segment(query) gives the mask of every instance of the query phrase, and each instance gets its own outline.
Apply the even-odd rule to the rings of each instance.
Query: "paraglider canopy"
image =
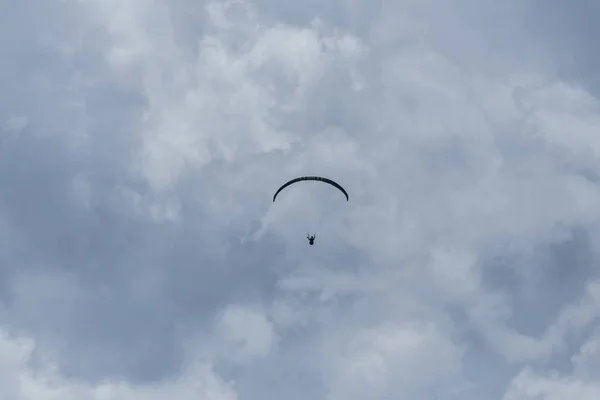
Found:
[[[279,193],[284,189],[289,186],[295,183],[303,181],[318,181],[326,183],[335,187],[343,193],[347,201],[349,200],[348,194],[344,188],[336,182],[330,179],[322,177],[316,176],[302,176],[304,177],[299,177],[291,180],[282,185],[276,192],[273,197],[273,202],[274,202]]]

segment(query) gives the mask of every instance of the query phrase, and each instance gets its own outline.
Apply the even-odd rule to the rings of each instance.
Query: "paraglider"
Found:
[[[303,176],[291,180],[282,185],[275,193],[273,197],[273,201],[274,203],[278,195],[282,190],[295,183],[303,181],[317,181],[321,182],[326,183],[336,188],[343,193],[347,201],[349,201],[349,196],[345,189],[341,185],[334,181],[330,179],[322,177],[316,176]],[[311,235],[306,235],[310,246],[314,245],[316,234]]]

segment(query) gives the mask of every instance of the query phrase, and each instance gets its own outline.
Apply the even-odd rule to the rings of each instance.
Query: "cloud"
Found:
[[[598,131],[600,110],[584,41],[569,63],[560,62],[564,47],[538,22],[560,8],[536,3],[469,1],[327,1],[286,4],[270,1],[67,1],[38,6],[21,1],[1,16],[0,113],[0,325],[4,334],[0,343],[1,395],[10,399],[49,398],[130,399],[142,398],[283,399],[528,399],[597,398],[598,375],[594,373],[598,315],[599,167]],[[299,184],[271,203],[273,191],[292,176],[315,173],[337,179],[351,194],[348,203],[324,185]],[[572,6],[568,21],[578,21],[589,9]],[[306,231],[318,233],[315,247],[306,246]]]
[[[532,399],[557,400],[573,398],[592,399],[599,395],[600,386],[598,384],[597,362],[598,356],[598,333],[592,335],[580,348],[578,352],[572,357],[573,371],[569,374],[555,372],[537,372],[530,368],[525,368],[511,382],[503,400],[523,400]]]
[[[235,400],[237,396],[231,386],[215,375],[210,366],[200,363],[195,363],[188,366],[183,374],[175,379],[144,385],[133,385],[127,382],[113,381],[92,386],[64,379],[56,370],[56,366],[47,360],[42,360],[36,368],[32,368],[28,363],[32,355],[35,345],[34,341],[30,339],[12,339],[3,334],[0,346],[2,377],[2,387],[0,391],[1,398],[12,399],[39,399],[43,400],[58,399],[106,400],[121,399],[129,400],[142,399],[162,399],[172,397],[184,399],[208,398],[218,400]]]
[[[225,356],[232,356],[242,362],[247,361],[255,357],[266,357],[271,351],[277,340],[275,332],[273,330],[273,326],[261,312],[244,307],[231,305],[221,314],[217,322],[216,330],[216,334],[220,339],[228,345],[225,351]],[[239,349],[236,351],[232,351],[232,347]],[[234,353],[238,353],[237,357]]]
[[[378,399],[392,398],[397,392],[405,396],[418,395],[426,390],[433,396],[451,396],[459,390],[464,383],[461,377],[461,351],[445,337],[441,330],[433,326],[423,326],[416,323],[414,327],[408,326],[381,326],[334,336],[335,343],[331,343],[330,355],[326,358],[331,369],[328,399],[358,399],[367,396]]]

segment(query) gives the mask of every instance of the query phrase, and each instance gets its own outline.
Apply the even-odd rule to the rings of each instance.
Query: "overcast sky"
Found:
[[[600,59],[598,51],[600,8],[598,1],[510,0],[257,0],[253,1],[157,0],[5,0],[0,15],[0,400],[600,400]],[[333,188],[314,181],[290,187],[272,204],[273,191],[288,179],[305,174],[332,177],[349,190],[349,203]],[[317,233],[315,246],[307,246],[306,233]]]

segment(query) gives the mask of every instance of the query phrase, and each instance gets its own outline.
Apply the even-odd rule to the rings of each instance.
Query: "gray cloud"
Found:
[[[499,399],[503,400],[597,398],[598,260],[600,201],[597,131],[600,122],[589,30],[584,23],[596,9],[589,4],[573,3],[565,15],[560,4],[474,1],[339,1],[288,3],[270,1],[166,2],[88,0],[36,4],[16,1],[1,17],[0,112],[0,329],[0,397],[10,399],[307,399]],[[289,190],[273,205],[270,197],[277,186],[294,175],[315,173],[333,177],[349,190],[348,204],[322,186],[306,184]],[[304,238],[308,230],[317,230],[317,246],[308,247]]]

